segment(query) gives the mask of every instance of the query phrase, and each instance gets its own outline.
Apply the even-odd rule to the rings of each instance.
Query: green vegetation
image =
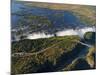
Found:
[[[95,59],[94,55],[95,51],[95,47],[92,47],[88,49],[89,51],[86,55],[85,57],[81,57],[79,58],[78,56],[83,48],[84,49],[85,49],[83,45],[79,44],[80,43],[76,42],[82,40],[77,36],[64,36],[62,37],[55,37],[47,38],[32,40],[24,39],[26,40],[21,40],[17,42],[12,42],[12,54],[17,53],[24,52],[28,54],[26,55],[24,55],[20,57],[21,56],[12,56],[12,74],[19,74],[34,73],[45,72],[62,71],[77,70],[81,70],[95,68],[95,64],[94,59]]]
[[[74,41],[79,41],[80,39],[79,37],[75,36],[65,36],[63,37],[54,37],[45,39],[31,40],[22,40],[18,42],[13,42],[12,45],[12,54],[18,52],[29,52],[33,53],[31,52],[35,53],[32,55],[21,57],[20,58],[16,57],[12,57],[12,72],[15,73],[25,73],[23,72],[27,73],[26,69],[29,70],[30,73],[32,68],[32,72],[38,72],[38,70],[42,68],[41,67],[43,64],[45,68],[46,64],[47,64],[47,66],[51,64],[53,67],[51,68],[55,67],[53,66],[57,64],[56,63],[63,53],[67,53],[72,51],[75,47],[76,44],[77,46],[77,42]]]
[[[92,26],[96,25],[95,17],[91,16],[93,17],[89,16],[91,17],[87,17],[87,15],[80,14],[76,12],[74,13],[77,17],[78,18],[79,18],[81,22],[82,22],[88,26]]]
[[[84,34],[84,37],[85,41],[86,41],[91,44],[94,44],[96,41],[96,33],[94,32],[88,32]]]
[[[88,63],[91,67],[91,68],[95,68],[96,64],[96,56],[95,58],[96,54],[95,46],[94,46],[90,48],[89,47],[89,51],[87,55],[86,54],[86,59]]]
[[[32,40],[27,40],[29,39],[22,40],[18,42],[12,42],[12,53],[19,52],[24,52],[22,51],[26,52],[30,52],[39,51],[43,49],[47,48],[55,44],[59,44],[59,47],[66,48],[67,45],[65,43],[69,44],[68,48],[69,46],[70,48],[70,46],[73,42],[74,41],[70,42],[71,40],[75,40],[72,38],[76,38],[74,39],[77,40],[80,38],[78,37],[72,37],[74,36],[70,37],[72,36],[68,37],[64,36],[65,37],[56,37],[58,38],[54,37],[47,39],[49,38],[47,38]],[[59,42],[62,42],[60,45]]]
[[[38,16],[30,14],[26,15],[26,14],[22,16],[20,16],[20,20],[19,18],[17,25],[19,28],[23,28],[23,27],[28,25],[29,29],[33,30],[37,29],[41,27],[45,27],[44,26],[46,27],[47,25],[47,27],[52,25],[51,24],[50,20],[47,20],[49,19],[43,16]],[[21,10],[20,13],[21,14],[22,14]],[[18,12],[17,15],[19,15]]]

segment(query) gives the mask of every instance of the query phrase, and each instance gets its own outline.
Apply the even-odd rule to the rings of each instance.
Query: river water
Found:
[[[25,32],[25,36],[28,36],[25,38],[30,39],[34,39],[45,38],[54,37],[55,35],[58,36],[64,36],[77,35],[82,38],[83,38],[84,34],[85,33],[89,31],[94,32],[96,31],[95,26],[91,27],[87,27],[85,24],[80,21],[80,19],[79,19],[74,15],[73,14],[73,13],[69,11],[57,10],[53,10],[45,8],[41,8],[35,7],[25,6],[24,3],[19,3],[21,2],[16,3],[15,1],[12,1],[11,12],[12,13],[15,13],[21,11],[21,13],[24,12],[24,14],[29,14],[29,13],[33,15],[44,16],[46,17],[51,21],[52,25],[50,31],[54,30],[52,29],[60,30],[53,34],[45,34],[45,32],[38,32],[34,32],[30,34],[31,33],[27,34]],[[14,15],[12,14],[11,19],[12,27],[16,26],[18,22],[21,17],[22,16]],[[19,39],[19,36],[16,36],[17,39]],[[45,31],[45,29],[43,30]]]
[[[69,11],[59,10],[55,10],[44,8],[35,7],[31,7],[27,5],[26,5],[23,3],[17,2],[17,4],[14,0],[12,3],[11,10],[12,13],[19,13],[19,12],[23,14],[31,14],[37,16],[35,15],[40,16],[44,16],[49,19],[53,26],[52,28],[55,28],[61,30],[62,29],[63,30],[65,28],[74,28],[78,26],[82,26],[80,27],[84,26],[84,23],[82,23],[81,24],[80,19],[77,18],[73,13]],[[12,26],[13,26],[17,25],[19,20],[21,17],[21,16],[16,15],[12,14],[11,18],[12,22]]]

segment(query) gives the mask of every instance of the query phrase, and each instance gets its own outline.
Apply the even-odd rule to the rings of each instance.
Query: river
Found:
[[[24,11],[24,14],[29,14],[29,13],[33,15],[42,16],[48,17],[46,18],[49,19],[52,24],[51,28],[49,27],[50,28],[45,28],[45,26],[43,30],[51,33],[53,30],[59,30],[55,33],[49,34],[44,34],[47,32],[38,32],[40,31],[36,32],[28,33],[31,32],[31,31],[28,32],[28,28],[27,27],[25,31],[27,31],[27,32],[24,32],[24,35],[27,36],[26,39],[34,39],[45,38],[54,37],[55,35],[58,36],[64,36],[77,35],[82,38],[83,38],[84,34],[85,33],[89,31],[94,32],[96,31],[95,26],[91,27],[89,27],[85,24],[80,21],[81,20],[77,18],[73,13],[69,11],[59,10],[55,10],[44,8],[35,7],[25,6],[24,3],[17,2],[17,3],[14,1],[12,1],[11,12],[12,13],[16,13],[18,12],[23,13]],[[11,17],[11,21],[12,25],[11,23],[12,28],[14,28],[14,26],[18,25],[19,19],[20,18],[22,17],[14,14],[12,14]],[[18,40],[20,39],[18,35],[12,34],[13,37],[14,35],[15,39],[16,41],[16,39]],[[18,30],[15,28],[16,31],[15,32]],[[41,29],[39,30],[41,31]]]

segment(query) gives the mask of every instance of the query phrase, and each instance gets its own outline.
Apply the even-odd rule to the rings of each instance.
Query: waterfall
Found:
[[[82,38],[83,38],[83,37],[86,32],[95,32],[96,30],[95,26],[91,27],[86,27],[78,29],[68,29],[61,31],[57,31],[59,32],[55,33],[57,36],[66,36],[77,35]],[[38,33],[34,33],[27,35],[27,39],[33,39],[46,38],[53,37],[55,35],[53,34],[45,34],[43,31],[42,33],[40,32]]]

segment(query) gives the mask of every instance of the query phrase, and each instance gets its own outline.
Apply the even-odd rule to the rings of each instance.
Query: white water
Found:
[[[57,32],[56,35],[59,36],[64,36],[77,35],[82,38],[83,38],[84,34],[87,32],[92,31],[90,32],[95,32],[96,30],[96,28],[94,27],[83,27],[85,28],[77,29],[68,29],[61,31]],[[29,34],[27,37],[27,39],[33,39],[46,38],[53,37],[55,35],[52,34],[51,36],[50,34],[46,35],[46,34],[42,32],[43,33],[37,33]]]
[[[27,38],[28,39],[33,39],[46,38],[52,37],[54,36],[49,34],[47,35],[44,33],[32,33],[34,34],[29,34]]]

